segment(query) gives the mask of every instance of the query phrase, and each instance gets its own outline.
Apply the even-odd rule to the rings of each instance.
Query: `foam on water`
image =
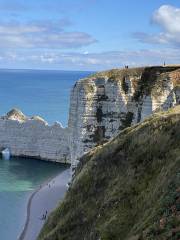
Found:
[[[10,158],[10,152],[8,148],[7,148],[3,150],[2,153],[2,158],[6,160],[9,160]]]

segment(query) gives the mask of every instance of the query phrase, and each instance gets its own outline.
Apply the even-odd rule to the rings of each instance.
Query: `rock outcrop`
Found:
[[[70,163],[70,159],[69,154],[70,152],[68,142],[68,129],[63,127],[58,123],[54,123],[51,127],[42,118],[38,116],[30,117],[25,116],[20,110],[13,109],[4,116],[0,118],[0,150],[8,148],[12,156],[19,156],[46,160],[66,163]]]
[[[72,166],[76,166],[79,158],[93,147],[106,141],[117,135],[123,129],[144,120],[149,115],[156,111],[162,110],[166,110],[171,107],[180,104],[180,66],[172,66],[160,67],[151,67],[128,69],[119,69],[98,73],[87,78],[78,81],[73,88],[71,95],[69,119],[70,145],[70,151]]]
[[[30,118],[26,116],[20,111],[16,109],[12,110],[5,116],[0,118],[0,149],[9,148],[12,155],[32,157],[60,162],[71,162],[73,168],[76,166],[80,157],[94,147],[107,141],[116,136],[123,129],[144,120],[148,116],[155,111],[166,110],[176,105],[180,104],[180,66],[170,66],[164,67],[152,67],[112,70],[95,74],[87,78],[77,81],[71,93],[68,128],[63,129],[60,124],[55,124],[50,126],[41,118],[37,116]]]

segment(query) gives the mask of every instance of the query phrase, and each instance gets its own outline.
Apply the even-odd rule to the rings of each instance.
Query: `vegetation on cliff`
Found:
[[[39,236],[39,240],[128,240],[171,240],[180,240],[180,106],[163,113],[158,113],[150,117],[140,124],[127,128],[111,141],[94,149],[82,158],[77,170],[73,183],[66,195],[64,200],[56,210],[52,213]]]
[[[125,80],[131,78],[132,80],[132,86],[135,90],[134,95],[134,100],[137,101],[144,95],[149,95],[152,93],[153,96],[157,96],[167,87],[166,84],[166,80],[168,79],[172,79],[172,81],[174,88],[180,88],[180,65],[168,65],[166,66],[154,66],[134,68],[118,69],[114,69],[107,71],[99,72],[92,75],[88,78],[82,79],[81,82],[83,82],[86,93],[91,93],[94,91],[92,83],[92,82],[88,80],[91,80],[107,78],[109,82],[120,82],[125,93],[127,94],[128,90],[128,86],[126,85]]]

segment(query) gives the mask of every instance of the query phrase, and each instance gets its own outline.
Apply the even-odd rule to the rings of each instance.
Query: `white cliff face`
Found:
[[[119,133],[123,129],[141,121],[154,112],[161,110],[165,110],[180,103],[180,67],[170,66],[168,67],[156,67],[113,70],[96,74],[88,78],[77,81],[71,93],[68,128],[63,128],[60,124],[56,123],[50,127],[42,118],[36,116],[31,118],[27,117],[21,112],[17,110],[12,110],[5,116],[0,118],[0,150],[9,149],[11,155],[37,158],[52,161],[67,163],[71,163],[73,168],[76,166],[81,156],[97,145],[106,142]]]
[[[60,124],[56,123],[50,127],[42,118],[35,116],[37,117],[30,118],[26,117],[23,113],[17,110],[12,110],[4,117],[0,117],[0,147],[1,151],[7,148],[10,150],[11,155],[16,156],[30,157],[40,159],[59,162],[66,163],[70,162],[69,150],[68,141],[68,129],[62,128]]]
[[[69,121],[69,137],[70,147],[72,166],[76,166],[79,158],[93,147],[116,136],[122,129],[137,123],[145,119],[149,115],[156,111],[165,110],[175,105],[180,104],[180,89],[177,84],[180,84],[180,71],[177,71],[178,67],[155,67],[153,68],[147,68],[116,70],[97,74],[89,78],[78,81],[73,88],[71,95],[71,99]]]

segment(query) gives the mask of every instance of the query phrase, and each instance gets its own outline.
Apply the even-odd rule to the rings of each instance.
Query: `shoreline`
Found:
[[[38,193],[41,194],[41,190],[42,192],[48,186],[54,182],[59,178],[61,178],[63,174],[68,174],[70,177],[69,173],[69,169],[68,168],[66,169],[57,175],[49,179],[43,183],[37,188],[33,191],[29,198],[27,203],[26,214],[26,218],[23,229],[22,230],[20,234],[17,239],[18,240],[26,240],[26,238],[25,238],[28,231],[29,226],[30,222],[31,219],[30,219],[32,211],[33,205],[33,201],[35,201],[35,198]],[[54,205],[51,210],[52,212],[54,208],[55,209],[57,204],[51,204]],[[64,186],[67,190],[66,184],[62,186]],[[58,204],[61,200],[61,197],[58,202]],[[64,196],[66,192],[66,190],[63,195],[64,198]],[[42,226],[43,226],[45,222],[43,222]],[[49,197],[49,201],[51,200]],[[34,203],[35,205],[36,207],[36,203]],[[50,211],[48,215],[51,213]],[[34,240],[36,239],[32,239],[30,240]],[[50,190],[49,186],[48,189]],[[39,234],[40,231],[37,233]],[[40,230],[42,229],[38,229]]]
[[[18,236],[18,240],[23,240],[25,236],[28,226],[30,218],[30,211],[31,205],[33,198],[35,195],[41,188],[40,187],[34,191],[33,192],[30,196],[28,200],[27,206],[27,210],[26,219],[23,229],[19,237]]]

